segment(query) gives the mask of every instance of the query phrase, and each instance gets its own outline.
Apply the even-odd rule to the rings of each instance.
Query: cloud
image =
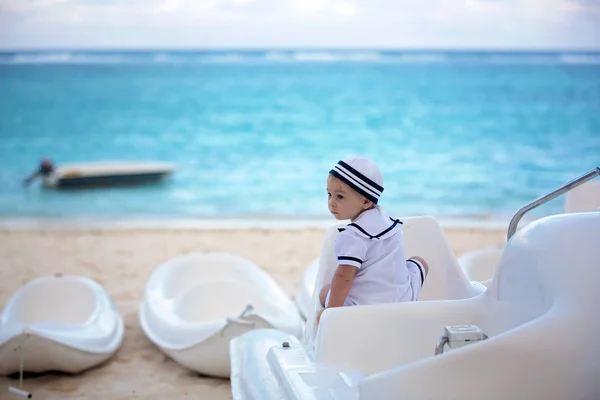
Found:
[[[600,0],[571,0],[571,2],[573,2],[583,6],[593,6],[591,7],[599,6],[600,4]]]
[[[291,10],[299,15],[310,16],[317,18],[320,15],[326,15],[330,17],[338,15],[345,16],[352,16],[356,14],[357,8],[352,2],[341,0],[291,0],[290,4],[291,6]]]
[[[0,12],[8,12],[19,13],[31,11],[34,11],[38,9],[51,6],[69,1],[70,0],[0,0]]]
[[[103,47],[126,46],[142,47],[157,46],[249,46],[258,47],[283,46],[447,47],[600,47],[600,0],[106,0],[0,0],[0,47]]]

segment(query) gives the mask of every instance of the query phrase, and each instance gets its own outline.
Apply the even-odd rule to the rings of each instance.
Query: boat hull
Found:
[[[93,353],[77,349],[36,334],[28,333],[21,334],[0,345],[0,375],[11,375],[19,372],[22,358],[24,371],[38,373],[50,371],[59,371],[69,373],[78,373],[103,363],[110,359],[114,352],[102,353]]]
[[[46,187],[60,189],[98,188],[106,187],[134,186],[157,182],[165,178],[169,174],[165,172],[158,173],[133,174],[119,175],[113,175],[81,177],[71,177],[58,179],[55,184]]]
[[[174,165],[166,163],[120,162],[99,162],[95,163],[87,163],[67,165],[61,167],[52,172],[48,175],[42,177],[43,184],[44,188],[59,189],[97,188],[108,187],[133,186],[147,184],[160,181],[171,175],[175,168]]]
[[[600,329],[597,319],[600,271],[596,268],[600,255],[597,239],[600,235],[600,213],[592,212],[547,217],[531,223],[515,234],[505,248],[490,288],[475,298],[332,308],[322,314],[314,348],[291,340],[289,346],[282,345],[285,335],[254,331],[233,340],[231,346],[233,399],[323,400],[340,399],[507,399],[600,399],[600,384],[595,373],[600,369],[600,349],[597,345]]]
[[[302,328],[302,319],[291,299],[268,274],[249,261],[239,257],[223,253],[192,253],[169,260],[155,270],[147,281],[144,299],[140,307],[140,324],[147,337],[166,354],[184,367],[202,374],[226,378],[230,377],[229,341],[251,330],[272,327],[300,336]]]
[[[119,349],[124,337],[124,323],[107,292],[102,286],[86,277],[71,275],[57,274],[39,277],[26,283],[13,294],[0,315],[0,374],[4,375],[19,372],[22,358],[23,362],[23,371],[32,372],[57,371],[76,373],[92,367],[109,359]]]

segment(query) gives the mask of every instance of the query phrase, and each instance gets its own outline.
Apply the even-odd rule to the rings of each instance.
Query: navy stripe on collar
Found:
[[[389,219],[394,223],[388,227],[388,228],[381,232],[376,235],[372,235],[370,234],[360,226],[358,224],[352,223],[351,223],[346,226],[351,226],[355,228],[361,232],[365,235],[370,239],[379,239],[384,235],[392,230],[398,224],[402,225],[404,223],[398,219],[394,219],[390,217]],[[345,230],[347,228],[338,228],[338,231],[341,232]]]

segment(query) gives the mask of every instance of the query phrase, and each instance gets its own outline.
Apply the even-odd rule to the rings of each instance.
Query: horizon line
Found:
[[[240,51],[244,52],[259,51],[381,51],[404,52],[469,52],[496,53],[500,52],[511,53],[561,53],[565,52],[590,53],[600,53],[600,47],[596,48],[551,48],[547,47],[527,48],[501,47],[391,47],[371,47],[331,46],[255,46],[186,46],[162,47],[143,46],[111,47],[107,46],[87,47],[79,47],[6,47],[0,47],[0,53],[23,52],[62,52],[93,51],[97,52],[116,51],[142,52],[147,51],[173,51],[186,52],[209,51]]]

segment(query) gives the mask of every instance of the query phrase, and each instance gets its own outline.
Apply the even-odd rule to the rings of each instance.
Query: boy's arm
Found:
[[[344,306],[343,305],[348,295],[357,271],[356,267],[348,265],[339,265],[332,279],[331,284],[329,303],[327,304],[327,308]]]
[[[338,262],[338,266],[331,281],[329,297],[329,301],[326,308],[339,307],[344,305],[357,272],[366,256],[368,245],[367,239],[363,239],[345,230],[338,235],[334,244],[334,251],[337,257]],[[317,323],[321,315],[324,310],[321,310],[317,315]]]

